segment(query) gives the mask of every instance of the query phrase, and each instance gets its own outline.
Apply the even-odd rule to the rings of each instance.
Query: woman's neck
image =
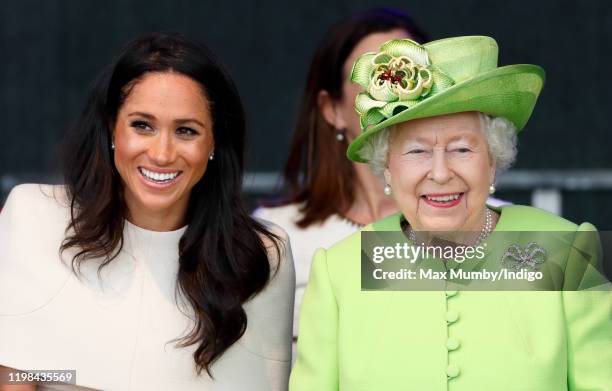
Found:
[[[135,216],[130,214],[128,217],[129,222],[136,226],[149,231],[164,232],[174,231],[177,230],[183,226],[184,219],[176,219],[175,216],[158,214],[138,214]]]
[[[380,219],[397,211],[398,209],[392,198],[384,195],[382,181],[373,173],[368,165],[364,164],[353,163],[356,178],[354,192],[354,201],[344,216],[357,223],[366,225],[372,222]]]
[[[161,232],[174,231],[184,226],[185,224],[186,205],[173,205],[173,207],[168,209],[152,210],[126,197],[126,202],[128,210],[128,214],[127,219],[130,223],[146,230]]]
[[[408,236],[410,240],[417,243],[430,244],[442,241],[447,244],[476,245],[489,236],[496,226],[500,216],[497,212],[490,210],[485,206],[484,210],[477,220],[477,223],[473,226],[461,229],[448,231],[430,231],[417,228],[415,230],[407,224],[403,229]]]

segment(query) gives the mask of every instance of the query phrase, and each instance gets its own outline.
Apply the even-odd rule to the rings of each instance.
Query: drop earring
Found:
[[[342,142],[345,138],[345,135],[346,129],[342,128],[344,129],[340,129],[336,130],[336,139],[338,142]]]
[[[390,196],[392,193],[392,189],[390,185],[389,184],[385,184],[383,191],[386,196]]]
[[[115,146],[114,142],[111,142],[111,149],[114,150],[115,150]]]
[[[491,184],[489,188],[489,194],[491,195],[495,193],[496,189],[494,184]]]
[[[209,159],[211,162],[214,158],[214,152],[213,150],[209,156]]]

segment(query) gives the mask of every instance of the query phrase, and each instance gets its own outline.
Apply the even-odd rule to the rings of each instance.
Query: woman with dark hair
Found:
[[[352,15],[331,27],[319,45],[311,64],[284,174],[284,181],[290,195],[280,204],[257,209],[255,215],[278,224],[286,230],[291,240],[296,266],[296,288],[294,318],[294,339],[297,335],[297,324],[300,304],[308,278],[312,256],[317,248],[329,246],[352,233],[362,226],[398,210],[391,199],[382,195],[383,183],[366,166],[353,163],[346,158],[346,150],[350,142],[361,134],[359,119],[352,106],[360,89],[348,80],[352,64],[360,53],[377,50],[381,44],[391,39],[408,38],[421,42],[428,39],[407,13],[398,10],[381,8]]]
[[[239,390],[286,390],[290,365],[291,311],[293,305],[294,273],[288,240],[280,228],[265,225],[249,217],[240,199],[245,128],[243,107],[233,83],[206,47],[174,34],[154,34],[132,41],[95,84],[81,118],[67,138],[65,153],[65,186],[20,185],[11,192],[0,218],[0,365],[18,370],[39,369],[75,369],[77,385],[108,390]]]

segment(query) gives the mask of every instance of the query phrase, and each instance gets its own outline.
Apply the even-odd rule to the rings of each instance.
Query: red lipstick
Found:
[[[440,208],[450,208],[455,206],[459,204],[463,198],[464,193],[430,193],[432,194],[423,195],[422,197],[425,202],[429,205],[433,207]],[[441,197],[454,196],[458,195],[457,199],[446,201],[441,201],[433,200],[427,197],[437,197],[435,198]]]

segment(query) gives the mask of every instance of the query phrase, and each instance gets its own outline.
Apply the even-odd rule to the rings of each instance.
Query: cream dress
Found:
[[[295,280],[291,252],[286,235],[277,227],[269,226],[286,239],[281,259],[272,259],[272,269],[279,269],[263,291],[244,305],[248,320],[247,332],[211,366],[214,380],[204,373],[198,376],[195,371],[193,353],[196,347],[177,348],[172,340],[185,335],[192,325],[189,308],[175,296],[176,275],[178,270],[178,242],[187,227],[171,232],[154,232],[145,230],[126,222],[124,234],[124,248],[116,259],[98,273],[97,261],[84,262],[80,279],[60,260],[59,249],[69,217],[63,186],[22,185],[13,189],[0,216],[0,365],[23,370],[76,369],[77,385],[101,390],[286,390],[290,366],[293,296]],[[65,253],[63,259],[69,259],[70,253]]]

